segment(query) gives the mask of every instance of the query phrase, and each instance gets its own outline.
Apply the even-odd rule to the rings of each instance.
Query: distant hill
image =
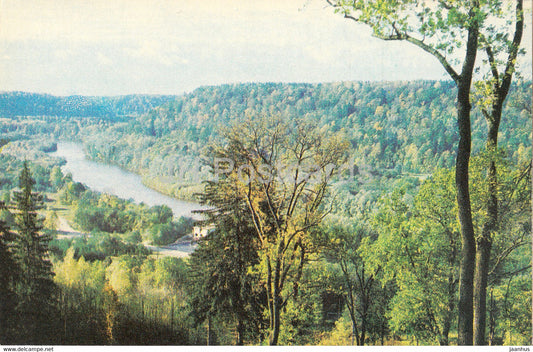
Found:
[[[450,81],[412,81],[408,82],[347,82],[320,84],[249,83],[202,87],[162,105],[119,126],[112,126],[89,140],[91,156],[135,170],[143,169],[160,170],[163,175],[172,174],[176,167],[175,157],[186,155],[198,155],[203,145],[218,136],[221,126],[226,126],[248,115],[277,115],[288,119],[303,118],[314,123],[319,128],[344,131],[353,145],[354,156],[361,162],[388,169],[399,167],[404,170],[415,171],[428,171],[436,166],[445,167],[452,166],[458,137],[455,107],[455,85]],[[522,102],[531,99],[531,81],[512,87],[505,109],[500,130],[500,145],[508,150],[511,154],[521,146],[531,147],[531,118]],[[472,118],[473,152],[484,146],[487,128],[485,120],[478,108],[474,108]],[[158,164],[151,165],[155,159]]]
[[[455,85],[449,81],[410,81],[406,82],[345,82],[316,84],[249,83],[202,87],[174,99],[128,121],[107,126],[86,130],[84,141],[88,154],[93,159],[115,164],[139,173],[149,180],[151,186],[164,192],[182,197],[178,190],[184,182],[196,182],[208,176],[199,158],[208,142],[219,137],[221,128],[237,122],[245,116],[275,115],[286,119],[303,118],[321,130],[343,131],[352,145],[351,156],[354,163],[360,166],[366,165],[377,174],[397,175],[403,173],[430,173],[438,167],[453,167],[458,138],[455,105]],[[529,112],[531,101],[531,81],[513,85],[505,107],[500,132],[500,146],[506,149],[513,161],[531,154],[531,117]],[[477,107],[472,112],[472,140],[474,153],[484,148],[487,128],[485,119]]]
[[[93,159],[117,165],[141,174],[146,184],[165,193],[182,198],[189,198],[198,190],[197,185],[208,177],[208,171],[201,159],[209,143],[219,138],[222,127],[236,124],[246,116],[277,116],[287,119],[304,119],[321,131],[341,131],[351,143],[350,160],[368,175],[393,178],[403,175],[421,175],[431,173],[437,168],[453,168],[458,139],[456,116],[456,88],[452,81],[408,81],[404,82],[341,82],[316,84],[248,83],[201,87],[190,93],[177,96],[134,95],[114,97],[57,96],[18,92],[0,93],[0,139],[13,141],[24,140],[40,134],[40,140],[73,139],[83,142],[87,153]],[[514,84],[505,105],[499,136],[499,145],[506,150],[512,163],[531,156],[531,106],[532,86],[530,81]],[[472,150],[474,155],[485,146],[487,124],[479,108],[474,106],[472,113]]]
[[[130,95],[110,97],[86,96],[74,96],[60,97],[46,94],[42,94],[21,92],[4,92],[0,94],[0,117],[29,116],[85,117],[93,117],[114,120],[121,117],[130,116],[135,116],[146,113],[152,109],[169,101],[176,99],[176,96],[151,95]]]

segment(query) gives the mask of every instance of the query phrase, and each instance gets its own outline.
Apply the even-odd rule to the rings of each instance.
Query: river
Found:
[[[183,201],[170,197],[151,189],[142,184],[141,177],[138,175],[124,170],[119,167],[89,160],[85,156],[82,145],[78,143],[70,142],[57,142],[57,151],[50,153],[50,156],[61,157],[66,160],[66,164],[61,167],[64,174],[71,173],[74,181],[83,183],[91,189],[100,192],[115,195],[124,199],[131,199],[137,203],[144,203],[150,206],[159,205],[166,205],[171,208],[176,219],[181,216],[199,218],[199,214],[193,214],[192,210],[205,209],[197,203]]]

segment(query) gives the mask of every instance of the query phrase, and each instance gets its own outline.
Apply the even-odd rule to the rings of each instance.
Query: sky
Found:
[[[316,82],[384,80],[449,79],[441,65],[430,55],[409,43],[401,42],[385,42],[372,37],[369,29],[334,13],[324,0],[32,0],[0,0],[0,91],[23,91],[61,95],[181,94],[201,86],[243,82]],[[531,50],[522,63],[526,75],[531,75]],[[525,30],[524,46],[531,48],[531,27]]]

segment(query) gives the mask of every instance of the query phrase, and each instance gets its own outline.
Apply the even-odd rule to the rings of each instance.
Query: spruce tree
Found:
[[[0,344],[11,344],[13,341],[13,334],[15,330],[15,311],[16,297],[14,291],[14,284],[18,270],[11,251],[12,244],[14,237],[13,233],[5,222],[0,219]],[[5,209],[5,204],[0,201],[0,210]]]
[[[215,225],[216,229],[200,241],[198,247],[190,256],[189,263],[191,274],[189,290],[190,300],[193,310],[192,315],[196,324],[219,319],[233,322],[236,332],[236,345],[242,345],[246,342],[257,342],[260,335],[261,325],[265,324],[262,314],[265,308],[265,293],[259,282],[259,276],[248,270],[259,262],[253,225],[247,216],[247,206],[244,199],[238,195],[233,185],[224,179],[217,182],[207,181],[203,192],[200,196],[202,203],[213,208],[202,212],[207,222]],[[215,342],[215,338],[209,338],[208,344]]]
[[[48,245],[51,237],[42,233],[43,221],[37,211],[43,207],[43,196],[33,191],[34,182],[27,162],[25,161],[19,177],[19,191],[14,192],[15,225],[16,229],[13,248],[15,261],[20,270],[15,289],[18,298],[17,315],[19,321],[18,338],[20,343],[44,343],[54,341],[50,332],[55,314],[53,300],[54,287],[52,267],[48,257]]]

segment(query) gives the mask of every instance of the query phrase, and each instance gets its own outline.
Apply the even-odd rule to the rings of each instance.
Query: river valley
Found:
[[[124,199],[131,199],[137,203],[144,203],[150,206],[159,205],[166,205],[172,209],[175,219],[183,216],[188,217],[199,218],[198,214],[193,214],[194,210],[204,209],[201,205],[193,202],[182,201],[165,195],[147,187],[142,182],[140,176],[116,166],[92,161],[87,159],[83,150],[83,146],[79,143],[71,142],[59,142],[57,145],[57,150],[49,155],[66,159],[66,164],[61,167],[64,174],[71,173],[74,181],[83,183],[93,190],[100,192],[112,194]]]

